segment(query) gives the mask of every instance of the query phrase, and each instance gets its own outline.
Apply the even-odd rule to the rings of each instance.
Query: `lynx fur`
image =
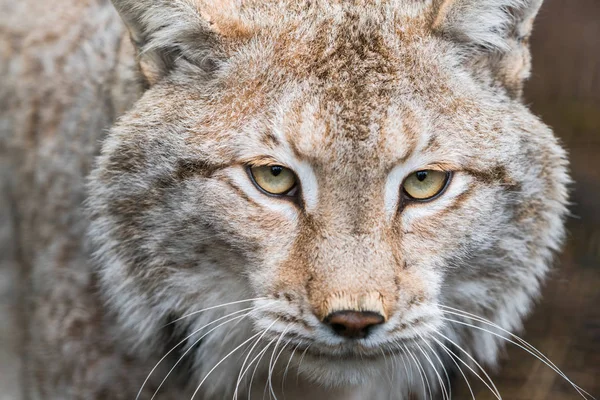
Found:
[[[448,320],[484,324],[448,314],[448,306],[478,315],[510,331],[518,331],[563,240],[568,180],[566,155],[551,132],[521,101],[522,86],[530,71],[528,40],[541,0],[383,0],[377,1],[129,0],[63,0],[55,2],[1,0],[0,5],[0,146],[8,235],[3,262],[20,272],[25,399],[137,399],[201,399],[257,398],[314,399],[442,399],[449,384],[445,373],[459,366],[448,348],[469,365],[494,366],[504,342],[494,335]],[[298,202],[263,194],[250,180],[245,166],[258,162],[281,164],[294,171],[301,186]],[[322,321],[335,310],[375,311],[386,319],[365,338],[349,340],[338,336]],[[400,185],[410,173],[433,168],[452,173],[447,189],[427,203],[404,201]]]

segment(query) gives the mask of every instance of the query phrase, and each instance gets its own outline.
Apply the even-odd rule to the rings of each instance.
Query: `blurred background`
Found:
[[[569,233],[567,245],[543,291],[544,296],[525,325],[525,331],[521,336],[548,356],[566,375],[596,398],[600,398],[600,0],[545,0],[535,25],[532,41],[533,73],[526,87],[526,101],[534,112],[553,128],[569,152],[573,179],[571,217],[568,222]],[[567,400],[581,398],[565,380],[524,351],[513,346],[508,348],[499,373],[491,375],[504,400]],[[495,399],[482,383],[477,386],[475,394],[478,400]],[[453,399],[472,399],[468,390],[457,378],[458,394]]]

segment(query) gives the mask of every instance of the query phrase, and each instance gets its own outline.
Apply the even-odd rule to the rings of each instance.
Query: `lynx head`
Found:
[[[124,324],[141,344],[161,339],[156,334],[167,321],[208,306],[255,297],[255,310],[247,319],[266,341],[277,337],[308,350],[302,369],[324,384],[359,382],[382,362],[382,350],[394,352],[439,332],[458,341],[464,336],[461,327],[444,320],[445,305],[485,315],[506,328],[515,328],[529,308],[562,237],[568,179],[564,153],[549,130],[520,101],[522,84],[529,72],[528,36],[541,0],[464,0],[316,1],[192,0],[150,1],[114,0],[137,48],[140,76],[148,88],[138,102],[110,131],[90,182],[91,235],[96,244],[103,289]],[[472,332],[466,345],[481,361],[494,362],[497,346],[492,338]]]

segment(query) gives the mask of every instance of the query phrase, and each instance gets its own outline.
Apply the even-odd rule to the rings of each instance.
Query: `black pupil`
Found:
[[[426,171],[419,171],[417,172],[416,173],[416,177],[420,182],[424,181],[427,177],[428,176],[428,172]]]
[[[271,173],[273,176],[277,176],[283,171],[283,167],[279,166],[272,166],[271,169]]]

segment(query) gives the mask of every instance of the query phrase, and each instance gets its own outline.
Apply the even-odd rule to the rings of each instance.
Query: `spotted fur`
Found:
[[[221,399],[233,396],[243,358],[226,355],[254,335],[261,332],[259,349],[269,342],[287,345],[273,374],[274,391],[280,395],[283,363],[300,376],[285,383],[285,398],[346,399],[425,398],[418,369],[401,346],[409,346],[433,385],[448,357],[434,341],[422,341],[438,330],[470,352],[480,363],[494,365],[501,343],[491,335],[444,322],[442,304],[481,315],[509,330],[519,329],[561,244],[569,178],[565,154],[550,130],[519,101],[530,66],[527,39],[541,0],[405,0],[361,1],[113,0],[116,11],[105,1],[62,0],[55,23],[43,26],[33,10],[0,2],[3,8],[34,23],[26,26],[4,22],[2,75],[12,80],[2,91],[2,148],[9,161],[5,181],[18,221],[16,234],[21,256],[14,262],[27,271],[27,385],[30,398],[133,399],[155,363],[179,340],[218,318],[253,305],[257,311],[204,337],[198,345],[190,338],[151,375],[140,398],[149,398],[178,357],[189,349],[185,361],[161,389],[158,398],[189,398],[209,371],[224,360],[203,384],[195,398]],[[267,196],[254,186],[245,169],[250,163],[276,162],[295,171],[301,186],[299,201]],[[322,322],[329,313],[346,309],[377,312],[386,319],[367,338],[349,342],[337,336]],[[407,202],[400,189],[405,176],[420,169],[439,169],[453,172],[447,191],[431,202]],[[253,397],[260,396],[269,373],[270,350],[257,368]],[[440,361],[434,370],[413,343],[434,349]],[[249,298],[261,298],[250,303],[238,303],[182,318],[196,310]],[[381,350],[409,367],[393,369]],[[240,397],[248,396],[248,381],[241,382]],[[94,168],[90,167],[101,138],[102,146]],[[37,4],[41,16],[48,8]]]

